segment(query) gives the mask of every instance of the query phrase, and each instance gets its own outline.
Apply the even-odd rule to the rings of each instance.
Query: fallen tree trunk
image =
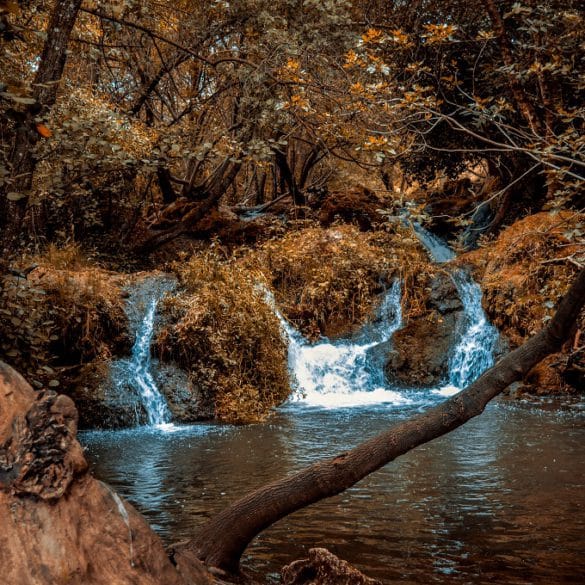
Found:
[[[559,305],[556,313],[547,326],[523,345],[506,356],[465,390],[419,416],[395,425],[385,432],[347,452],[332,459],[316,463],[291,476],[280,479],[245,496],[212,519],[202,529],[192,541],[175,552],[175,556],[186,558],[194,556],[207,564],[234,574],[238,573],[241,555],[254,537],[283,517],[323,499],[337,495],[399,456],[420,445],[446,434],[483,412],[487,404],[513,382],[520,379],[546,356],[559,350],[568,337],[585,302],[585,270],[581,270],[573,284]]]

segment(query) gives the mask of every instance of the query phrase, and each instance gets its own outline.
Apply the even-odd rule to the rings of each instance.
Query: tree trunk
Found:
[[[555,315],[546,327],[520,347],[506,356],[465,390],[419,416],[395,425],[385,432],[349,451],[329,460],[316,463],[291,476],[273,482],[243,497],[211,520],[192,541],[174,553],[184,558],[193,555],[207,564],[235,574],[239,571],[240,557],[252,539],[265,529],[280,519],[311,504],[340,493],[401,455],[420,445],[446,434],[482,413],[487,403],[512,383],[521,378],[546,356],[559,350],[568,337],[585,302],[585,270],[582,270],[561,302]]]
[[[203,197],[177,224],[166,230],[158,232],[147,238],[135,249],[139,253],[148,253],[161,246],[174,240],[184,234],[197,232],[197,225],[219,202],[224,193],[235,180],[241,167],[241,162],[236,162],[226,159],[209,179],[202,185],[196,188]]]
[[[0,220],[2,224],[3,232],[0,242],[0,248],[8,252],[14,251],[28,202],[28,198],[36,165],[34,150],[40,136],[35,127],[35,119],[39,114],[46,114],[52,107],[56,100],[58,85],[64,70],[67,56],[67,46],[82,0],[58,0],[53,9],[47,31],[47,38],[40,58],[37,72],[34,79],[32,96],[36,103],[32,106],[27,107],[23,120],[19,122],[15,135],[15,146],[9,157],[8,162],[12,178],[5,189],[0,194]],[[24,196],[17,201],[5,200],[7,193],[12,191]]]
[[[304,206],[306,203],[305,197],[298,185],[291,169],[289,165],[286,153],[276,149],[274,150],[276,163],[279,169],[282,179],[292,196],[294,204],[300,206]]]

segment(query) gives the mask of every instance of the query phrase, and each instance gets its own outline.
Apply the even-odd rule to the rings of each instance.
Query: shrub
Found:
[[[245,261],[263,272],[274,290],[277,303],[285,316],[306,335],[314,339],[322,335],[333,336],[350,332],[352,328],[362,324],[371,316],[380,296],[395,277],[403,281],[404,301],[407,312],[416,312],[420,308],[421,300],[411,292],[427,285],[429,274],[433,271],[418,241],[406,228],[394,226],[391,231],[361,232],[356,226],[342,225],[328,229],[310,227],[285,235],[282,239],[269,242]]]
[[[257,288],[259,273],[252,273],[237,262],[221,260],[214,251],[192,257],[188,262],[175,266],[184,292],[164,301],[162,308],[168,322],[158,336],[157,345],[161,360],[174,360],[188,372],[193,383],[199,387],[203,396],[218,420],[234,423],[256,422],[265,418],[271,408],[280,404],[289,396],[290,388],[287,367],[286,346],[282,338],[279,321]]]
[[[98,357],[109,357],[118,346],[128,346],[127,327],[121,283],[122,278],[99,268],[84,258],[75,246],[70,245],[61,250],[51,246],[46,254],[34,259],[37,266],[26,278],[4,274],[0,283],[0,356],[25,374],[36,387],[58,386],[61,373]]]

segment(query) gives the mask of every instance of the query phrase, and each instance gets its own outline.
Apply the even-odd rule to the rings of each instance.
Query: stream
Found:
[[[293,514],[262,533],[248,549],[242,563],[250,571],[276,580],[279,567],[306,554],[308,547],[323,546],[384,583],[585,583],[585,452],[585,402],[558,405],[551,401],[530,403],[498,399],[488,406],[484,414],[448,435],[409,452],[340,495]],[[416,390],[392,388],[384,381],[380,348],[386,348],[402,322],[400,282],[395,281],[385,295],[374,321],[350,339],[310,343],[283,319],[268,291],[263,292],[279,318],[289,347],[289,369],[295,394],[267,423],[238,427],[214,424],[168,425],[168,413],[150,373],[149,344],[153,333],[157,295],[145,296],[142,324],[136,327],[136,343],[127,369],[151,424],[123,431],[87,431],[79,434],[96,476],[105,481],[136,506],[168,544],[190,537],[207,519],[249,491],[318,460],[342,452],[386,429],[389,425],[426,410],[469,384],[491,365],[498,334],[482,313],[480,287],[464,272],[457,269],[451,273],[464,305],[463,325],[449,358],[449,376],[440,387]],[[450,250],[423,230],[419,236],[437,262],[448,262]]]
[[[283,565],[304,555],[311,546],[324,546],[384,583],[476,583],[523,584],[582,583],[585,575],[585,403],[560,410],[552,403],[538,406],[500,401],[490,405],[483,415],[450,434],[406,454],[342,494],[296,513],[261,534],[248,549],[243,565],[259,573],[275,573]],[[86,432],[81,436],[96,476],[109,483],[140,510],[168,544],[189,537],[207,519],[250,490],[326,456],[335,455],[425,407],[422,399],[418,404],[365,406],[359,408],[327,409],[291,404],[266,424],[238,427],[205,424],[178,428],[173,434],[145,427],[128,431]],[[437,399],[429,396],[427,405]]]

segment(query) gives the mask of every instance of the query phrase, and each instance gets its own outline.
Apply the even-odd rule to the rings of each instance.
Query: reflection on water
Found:
[[[272,573],[293,559],[302,557],[310,546],[324,546],[385,583],[417,584],[426,583],[585,583],[585,453],[585,410],[577,407],[563,411],[500,402],[489,407],[485,414],[445,437],[410,452],[342,494],[297,513],[264,532],[248,549],[245,564],[258,572]],[[246,427],[198,425],[167,433],[150,429],[82,434],[95,474],[110,484],[139,508],[168,543],[189,536],[210,516],[250,490],[320,458],[338,453],[377,433],[392,422],[413,414],[414,406],[404,406],[325,410],[290,407],[265,424]]]

